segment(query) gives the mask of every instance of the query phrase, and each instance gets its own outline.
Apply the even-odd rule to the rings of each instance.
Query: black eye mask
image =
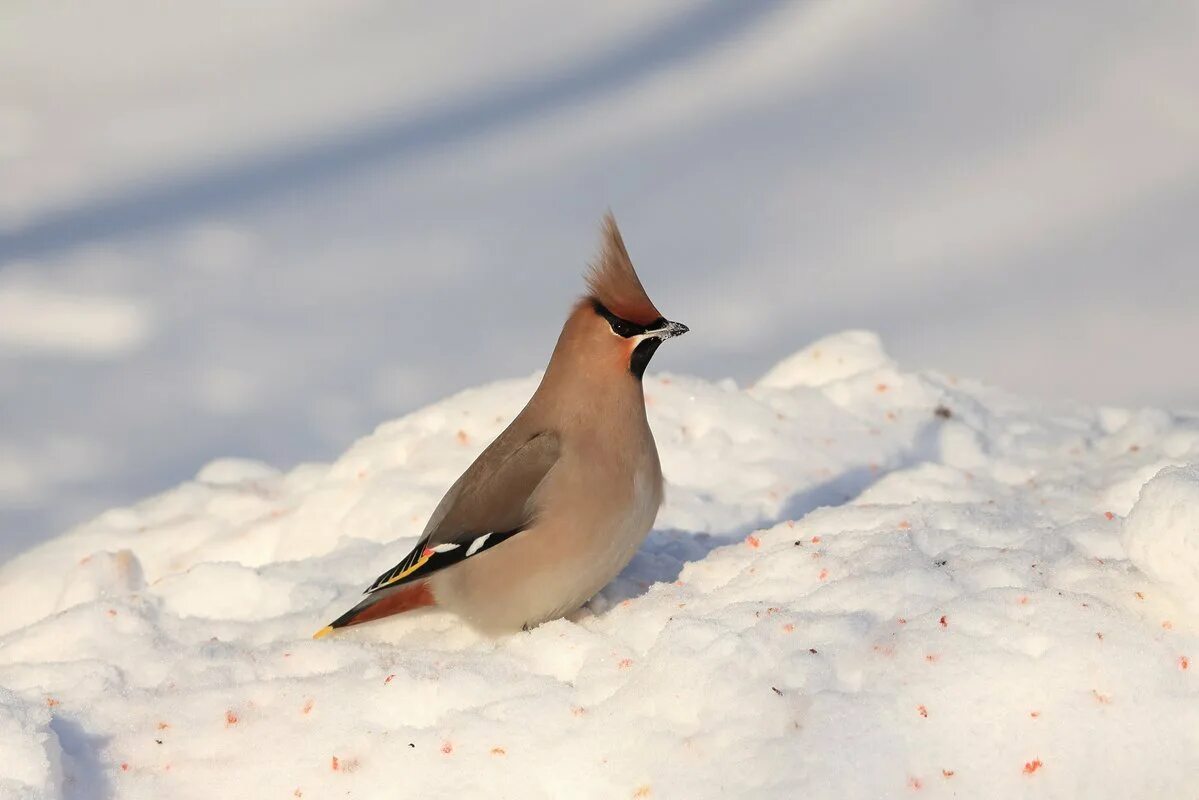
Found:
[[[667,324],[666,320],[660,317],[649,325],[641,325],[622,318],[615,315],[602,304],[597,301],[593,305],[597,314],[605,318],[614,333],[624,338],[630,338],[645,334],[651,330],[659,328]]]

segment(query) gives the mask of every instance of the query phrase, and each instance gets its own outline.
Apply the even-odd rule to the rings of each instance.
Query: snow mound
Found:
[[[1124,541],[1130,561],[1142,571],[1175,590],[1178,597],[1199,610],[1199,466],[1167,467],[1145,484],[1125,523]]]
[[[671,797],[980,797],[1112,798],[1188,796],[1199,767],[1199,614],[1179,602],[1195,584],[1198,481],[1194,468],[1165,471],[1148,483],[1123,525],[1137,488],[1168,463],[1199,462],[1199,423],[1158,411],[1047,407],[973,383],[902,371],[869,333],[832,336],[786,359],[752,389],[659,373],[646,378],[646,400],[669,488],[656,528],[629,567],[581,612],[522,634],[490,641],[437,611],[415,612],[314,642],[309,635],[352,603],[366,583],[405,554],[446,487],[518,410],[536,385],[536,376],[472,389],[377,428],[332,464],[304,464],[284,473],[256,462],[222,459],[171,491],[101,517],[0,567],[0,796],[148,798],[391,796],[556,798]]]
[[[50,729],[51,713],[46,703],[34,704],[22,700],[12,692],[0,687],[0,796],[8,800],[38,800],[61,797],[61,767],[62,751],[54,732]]]
[[[870,331],[847,331],[821,339],[779,363],[765,374],[759,382],[760,386],[779,388],[802,386],[819,387],[854,376],[883,369],[892,368],[894,364],[884,351],[878,335]]]

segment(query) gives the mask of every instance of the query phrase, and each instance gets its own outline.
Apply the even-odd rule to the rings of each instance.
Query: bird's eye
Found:
[[[635,328],[632,324],[618,318],[615,318],[609,321],[613,332],[622,337],[627,338],[633,336],[636,332]]]

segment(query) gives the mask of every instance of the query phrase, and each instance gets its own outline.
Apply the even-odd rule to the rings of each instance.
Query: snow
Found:
[[[60,796],[62,751],[57,736],[50,728],[51,712],[43,702],[27,702],[0,686],[0,751],[4,758],[4,766],[0,772],[0,796],[14,800],[40,800],[47,797]]]
[[[11,559],[0,575],[0,794],[24,798],[382,797],[978,797],[1113,798],[1186,796],[1199,770],[1199,610],[1187,605],[1199,580],[1199,419],[1159,411],[1044,404],[971,381],[899,367],[871,333],[857,331],[824,338],[784,360],[750,387],[650,371],[646,399],[668,484],[667,501],[645,546],[623,574],[573,617],[492,641],[437,610],[416,612],[314,641],[309,637],[406,552],[444,489],[521,407],[538,376],[468,390],[379,427],[330,464],[303,463],[285,472],[245,459],[216,460],[179,487],[96,519]]]
[[[882,368],[895,366],[882,351],[878,335],[869,331],[853,331],[839,334],[831,340],[820,340],[781,362],[765,374],[758,382],[758,386],[784,388],[796,386],[819,387],[857,375]],[[829,353],[829,344],[835,345]]]
[[[1137,568],[1172,590],[1180,602],[1187,603],[1194,609],[1199,609],[1199,595],[1194,591],[1199,585],[1199,464],[1186,467],[1166,467],[1145,484],[1126,522],[1123,543],[1129,559]]]

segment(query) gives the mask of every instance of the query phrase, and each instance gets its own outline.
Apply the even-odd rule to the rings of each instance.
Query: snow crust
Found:
[[[58,791],[62,784],[61,761],[62,752],[57,737],[50,729],[51,714],[44,703],[26,701],[4,688],[0,688],[0,752],[5,764],[0,770],[0,797],[15,800],[34,800],[45,797],[60,796]]]
[[[1186,467],[1166,467],[1145,485],[1127,520],[1124,536],[1124,544],[1131,562],[1142,571],[1175,590],[1180,599],[1199,611],[1199,536],[1199,465]]]
[[[1162,411],[1043,406],[969,381],[901,370],[868,332],[825,338],[780,363],[752,388],[657,373],[646,377],[647,403],[668,484],[667,502],[649,539],[628,569],[575,617],[496,641],[482,638],[446,614],[420,611],[313,642],[309,635],[350,604],[369,580],[403,556],[445,488],[522,406],[537,376],[474,388],[379,427],[331,464],[302,464],[284,473],[261,463],[228,459],[209,464],[191,481],[128,508],[115,509],[0,566],[0,796],[21,798],[402,797],[614,798],[1187,797],[1199,772],[1199,615],[1192,602],[1199,575],[1199,422]]]

